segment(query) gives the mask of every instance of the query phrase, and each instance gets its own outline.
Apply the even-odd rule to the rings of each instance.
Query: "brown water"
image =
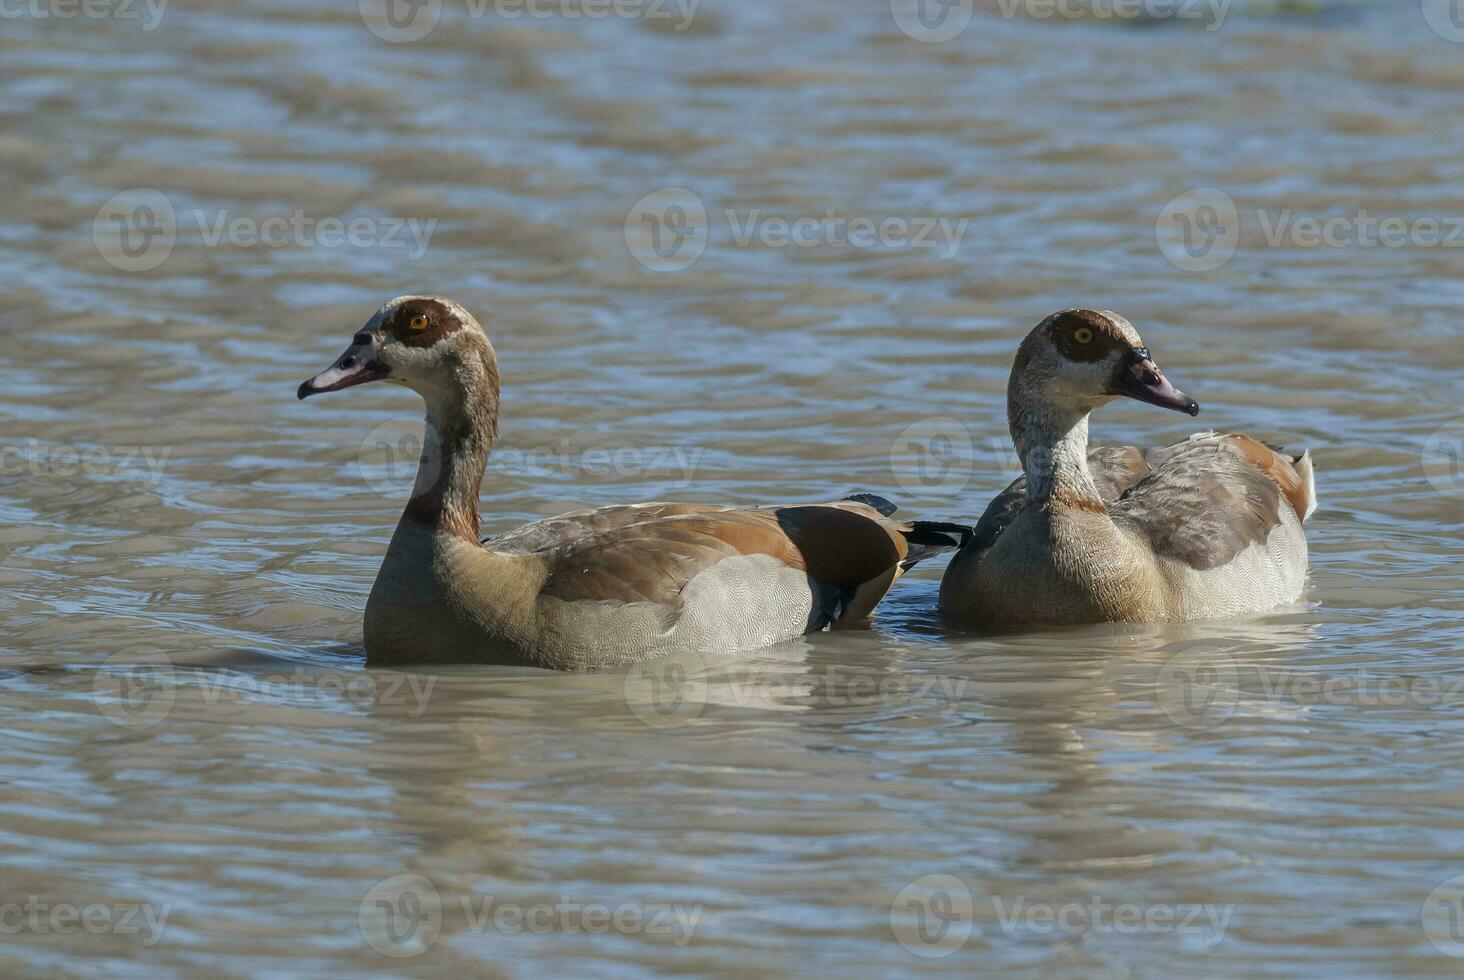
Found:
[[[1045,19],[986,9],[944,44],[909,38],[879,0],[705,1],[692,16],[514,17],[451,6],[425,39],[382,41],[349,4],[172,0],[160,16],[62,19],[41,0],[0,20],[0,257],[3,261],[0,517],[0,973],[7,975],[521,975],[1010,973],[1038,976],[1457,974],[1464,966],[1459,881],[1464,866],[1461,329],[1464,253],[1437,241],[1464,219],[1464,47],[1431,31],[1417,5],[1324,8],[1288,17],[1236,6],[1220,24]],[[962,637],[931,624],[939,566],[901,583],[870,631],[590,676],[473,667],[406,675],[362,668],[360,611],[410,481],[419,406],[409,393],[377,386],[298,404],[294,386],[329,362],[379,302],[408,290],[447,293],[482,315],[505,374],[503,438],[483,491],[487,530],[586,505],[668,497],[756,503],[876,490],[923,517],[973,519],[1012,472],[1001,401],[1014,344],[1044,314],[1075,303],[1123,311],[1212,424],[1315,450],[1320,493],[1306,601],[1247,622]],[[1096,439],[1157,442],[1189,432],[1191,420],[1133,405],[1103,411]],[[1368,241],[1365,213],[1411,224],[1390,244]],[[360,219],[354,244],[335,242],[326,219]],[[1332,219],[1329,245],[1309,239],[1305,222]]]

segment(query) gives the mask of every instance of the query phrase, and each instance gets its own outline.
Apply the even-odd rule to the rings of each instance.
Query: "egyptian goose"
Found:
[[[822,505],[740,509],[693,503],[648,503],[609,507],[550,518],[480,542],[478,502],[480,484],[498,425],[499,377],[495,353],[481,326],[463,307],[439,296],[404,296],[382,306],[330,368],[300,386],[298,398],[382,380],[413,388],[426,402],[426,437],[416,482],[366,604],[364,634],[368,662],[374,665],[437,662],[510,663],[560,669],[590,669],[686,649],[729,651],[770,645],[815,630],[863,622],[902,571],[926,555],[958,546],[970,529],[924,522],[904,525],[888,518],[895,508],[879,498],[862,496]]]
[[[1049,316],[1027,335],[1015,357],[1007,392],[1008,425],[1025,473],[989,504],[971,537],[952,560],[941,584],[940,607],[949,619],[961,625],[993,627],[1121,621],[1177,621],[1223,617],[1258,611],[1297,599],[1302,592],[1308,557],[1303,523],[1317,505],[1309,454],[1289,455],[1242,434],[1199,433],[1168,447],[1144,450],[1128,447],[1088,448],[1088,415],[1119,395],[1194,415],[1199,405],[1166,381],[1130,322],[1113,312],[1072,308]]]

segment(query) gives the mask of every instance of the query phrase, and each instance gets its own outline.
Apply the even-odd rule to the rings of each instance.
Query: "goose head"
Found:
[[[432,406],[449,408],[467,401],[476,389],[491,389],[496,410],[497,379],[496,360],[491,344],[479,323],[459,304],[438,296],[401,296],[386,303],[357,331],[349,347],[328,368],[299,386],[298,399],[382,380],[416,390]]]
[[[1008,391],[1009,409],[1015,418],[1030,411],[1047,411],[1080,417],[1117,397],[1125,397],[1196,416],[1199,404],[1168,382],[1130,321],[1110,310],[1071,309],[1052,314],[1035,327],[1021,344],[1013,368]]]

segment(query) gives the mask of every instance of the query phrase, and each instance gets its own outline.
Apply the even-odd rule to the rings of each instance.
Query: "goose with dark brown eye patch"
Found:
[[[1241,434],[1202,432],[1164,448],[1088,447],[1088,422],[1091,411],[1120,396],[1195,416],[1200,406],[1169,382],[1129,321],[1108,310],[1070,309],[1051,315],[1031,331],[1018,349],[1008,386],[1008,423],[1025,474],[990,503],[970,540],[952,561],[942,583],[940,605],[947,618],[966,626],[1001,627],[1117,621],[1178,621],[1248,614],[1298,599],[1304,587],[1308,551],[1302,525],[1316,507],[1313,467],[1308,453],[1291,454]]]
[[[407,295],[378,309],[332,366],[300,387],[300,398],[379,380],[405,385],[420,393],[427,407],[424,446],[415,484],[365,607],[367,661],[373,665],[455,662],[507,663],[564,669],[600,668],[682,650],[731,651],[774,644],[814,630],[862,625],[902,571],[929,555],[958,547],[971,529],[956,525],[894,520],[892,503],[866,494],[818,505],[741,508],[700,503],[651,502],[570,513],[509,530],[479,542],[479,487],[497,430],[499,383],[497,357],[481,326],[461,305],[441,297]]]
[[[1123,339],[1114,335],[1109,324],[1092,311],[1076,310],[1055,315],[1049,328],[1049,333],[1059,351],[1069,360],[1081,363],[1094,363],[1110,357],[1125,346]]]

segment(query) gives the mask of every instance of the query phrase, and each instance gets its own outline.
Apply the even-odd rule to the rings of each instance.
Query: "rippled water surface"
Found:
[[[1461,330],[1463,256],[1417,223],[1464,220],[1464,48],[1429,29],[1418,5],[1342,6],[1288,14],[1236,4],[1221,25],[1006,16],[993,5],[943,44],[909,37],[878,0],[704,1],[692,18],[513,16],[448,4],[435,31],[409,43],[367,2],[370,32],[353,4],[173,0],[160,16],[59,19],[56,3],[14,7],[0,24],[0,371],[0,924],[5,975],[642,975],[648,973],[868,975],[998,971],[1034,976],[1457,974],[1464,965],[1460,888],[1445,884],[1464,870]],[[902,581],[868,632],[818,636],[774,650],[585,676],[479,667],[410,674],[364,670],[360,612],[410,482],[419,407],[411,393],[381,385],[299,403],[293,394],[389,296],[444,292],[478,312],[499,350],[505,385],[501,447],[483,487],[487,530],[586,505],[668,497],[732,502],[815,501],[856,489],[885,493],[919,516],[972,520],[1012,474],[1002,400],[1014,345],[1042,315],[1075,304],[1123,311],[1211,424],[1314,450],[1320,493],[1305,602],[1246,622],[958,637],[931,622],[939,566]],[[1186,417],[1117,404],[1095,419],[1096,440],[1157,443],[1191,431]],[[1364,214],[1406,224],[1402,241],[1365,241]],[[1332,245],[1308,239],[1297,221],[1333,219]],[[362,222],[343,244],[325,219]],[[858,218],[885,230],[855,243]]]

